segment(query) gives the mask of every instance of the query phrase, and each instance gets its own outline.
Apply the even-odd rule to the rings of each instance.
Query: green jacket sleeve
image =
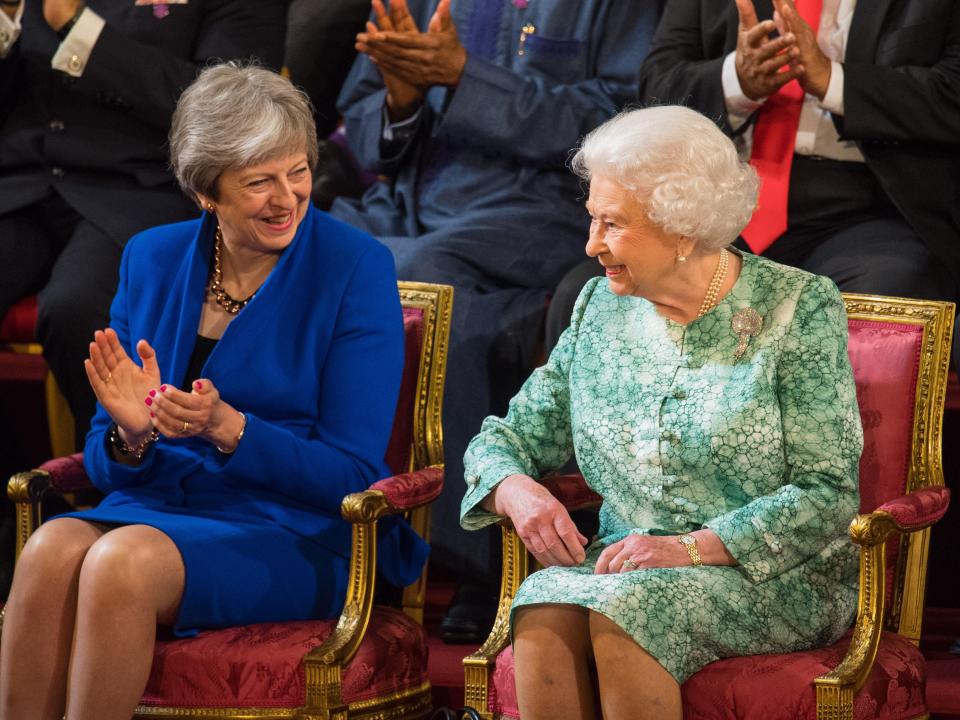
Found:
[[[545,365],[534,371],[518,393],[510,402],[507,414],[503,419],[491,416],[484,420],[480,432],[470,443],[465,454],[464,462],[467,491],[461,504],[461,525],[467,529],[479,529],[500,520],[497,516],[484,510],[479,504],[506,476],[522,473],[537,479],[563,465],[574,453],[570,417],[569,371],[576,347],[579,328],[590,297],[599,282],[606,282],[605,278],[595,278],[585,286],[576,303],[570,327],[564,332]]]

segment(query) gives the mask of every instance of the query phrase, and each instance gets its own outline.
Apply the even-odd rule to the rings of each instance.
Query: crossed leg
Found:
[[[30,540],[17,566],[6,619],[0,661],[0,715],[7,720],[59,720],[66,709],[67,720],[129,720],[145,686],[151,665],[157,623],[170,624],[175,620],[184,586],[185,572],[181,556],[171,539],[156,529],[139,524],[111,530],[76,519],[66,518],[47,522]]]
[[[516,684],[519,706],[523,720],[595,718],[595,702],[591,665],[595,662],[603,717],[620,720],[682,720],[681,690],[675,679],[630,636],[605,616],[574,605],[539,605],[521,608],[516,611],[513,628]]]

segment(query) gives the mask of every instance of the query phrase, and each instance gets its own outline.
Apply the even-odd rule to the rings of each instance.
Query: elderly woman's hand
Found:
[[[608,546],[599,556],[595,569],[595,574],[610,574],[644,569],[689,566],[693,563],[691,558],[683,544],[679,542],[679,536],[656,536],[636,534],[630,534],[621,540]],[[719,537],[711,529],[704,529],[691,533],[696,540],[699,554],[704,565],[723,566],[733,566],[738,564]]]
[[[162,435],[173,438],[193,437],[198,436],[229,452],[233,450],[233,444],[243,428],[243,416],[222,399],[211,380],[201,379],[194,382],[190,394],[169,385],[163,385],[149,391],[142,401],[149,410],[153,425]]]
[[[484,507],[497,514],[509,517],[517,533],[527,548],[543,566],[561,565],[565,566],[580,565],[585,559],[584,547],[588,541],[577,529],[566,509],[543,485],[526,475],[511,475],[504,479],[484,502]]]
[[[127,354],[113,329],[108,329],[94,333],[94,340],[89,346],[89,358],[83,362],[90,383],[98,400],[122,432],[124,441],[131,445],[136,445],[153,430],[148,408],[143,404],[143,398],[150,388],[160,384],[160,372],[154,351],[146,340],[141,339],[136,347],[142,366],[138,366]]]

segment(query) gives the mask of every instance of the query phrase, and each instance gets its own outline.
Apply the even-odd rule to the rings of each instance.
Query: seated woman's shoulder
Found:
[[[156,262],[163,260],[180,259],[195,239],[201,222],[199,218],[197,219],[155,226],[140,232],[130,238],[127,243],[126,252],[131,255],[135,254],[137,261]]]
[[[759,256],[745,255],[746,260],[755,264],[756,270],[757,283],[779,293],[785,298],[798,296],[806,290],[814,289],[819,293],[827,293],[839,295],[839,291],[834,283],[830,278],[801,269],[776,262]]]

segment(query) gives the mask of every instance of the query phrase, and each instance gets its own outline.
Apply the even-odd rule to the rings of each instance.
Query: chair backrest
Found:
[[[445,285],[400,281],[398,285],[403,310],[405,355],[405,363],[393,428],[386,454],[386,460],[394,475],[443,463],[443,453],[441,415],[453,296],[453,288]],[[406,613],[421,622],[426,590],[426,566],[418,581],[405,589],[402,603]],[[421,507],[409,514],[408,520],[414,529],[429,543],[430,507]]]
[[[871,512],[884,502],[923,487],[944,485],[941,457],[941,432],[954,313],[953,303],[843,293],[849,324],[848,352],[853,369],[864,434],[864,448],[860,464],[861,512]],[[926,529],[891,541],[887,548],[885,627],[915,641],[919,639],[925,587],[927,554],[930,530]]]

